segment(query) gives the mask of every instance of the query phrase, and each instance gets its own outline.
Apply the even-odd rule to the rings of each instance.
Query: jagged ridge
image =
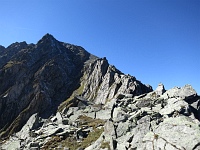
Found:
[[[137,95],[151,91],[151,87],[147,87],[133,77],[123,74],[114,67],[110,66],[106,59],[101,59],[89,53],[81,47],[57,41],[52,35],[47,34],[36,44],[28,44],[25,42],[11,44],[8,48],[1,47],[0,56],[0,83],[2,83],[0,86],[0,131],[2,138],[20,130],[22,127],[30,117],[32,115],[36,113],[43,118],[47,118],[56,112],[60,104],[65,106],[65,103],[61,104],[62,102],[71,97],[79,90],[78,94],[87,99],[95,102],[105,104],[107,100],[112,98],[119,93],[130,93],[134,95]]]

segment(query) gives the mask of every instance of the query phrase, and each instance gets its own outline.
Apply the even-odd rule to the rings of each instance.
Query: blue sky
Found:
[[[154,89],[157,87],[158,83],[162,82],[168,90],[176,85],[180,87],[186,84],[191,84],[199,94],[200,92],[200,39],[200,0],[41,0],[0,0],[0,45],[7,46],[14,42],[27,41],[27,43],[36,43],[44,34],[49,33],[53,35],[58,40],[82,46],[88,51],[93,54],[100,57],[107,57],[109,63],[115,65],[118,69],[127,74],[131,74],[144,83],[152,85]]]

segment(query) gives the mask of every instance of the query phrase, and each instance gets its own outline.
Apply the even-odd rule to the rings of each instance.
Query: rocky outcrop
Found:
[[[191,106],[198,102],[198,104],[200,99],[195,91],[189,84],[181,88],[174,88],[169,90],[162,94],[157,94],[157,90],[144,94],[132,97],[125,96],[118,98],[113,98],[104,105],[95,104],[78,97],[75,99],[78,101],[84,102],[85,107],[79,107],[78,102],[72,107],[66,108],[61,112],[57,112],[55,116],[52,116],[47,119],[43,119],[36,114],[33,114],[21,130],[2,143],[1,149],[7,149],[11,148],[16,149],[29,149],[33,148],[48,149],[58,148],[73,149],[81,149],[92,150],[109,149],[124,150],[129,149],[160,150],[180,150],[191,149],[198,150],[200,141],[200,122],[198,119],[199,114],[198,113],[199,105],[195,108]],[[181,95],[175,95],[173,91],[182,91]],[[167,95],[173,95],[173,97],[165,96]],[[187,102],[189,97],[191,102]]]
[[[126,94],[132,94],[132,96],[141,95],[139,94],[146,93],[152,91],[152,88],[145,85],[144,85],[134,77],[129,75],[125,75],[118,70],[113,66],[108,64],[108,62],[105,57],[102,59],[98,59],[94,62],[86,66],[83,78],[83,85],[84,85],[82,94],[81,95],[86,98],[93,101],[98,104],[104,104],[111,99],[121,93]]]
[[[151,91],[151,87],[147,87],[130,75],[125,75],[119,71],[113,66],[111,66],[105,58],[101,59],[89,53],[81,47],[57,41],[52,35],[47,34],[36,44],[28,44],[25,42],[11,44],[8,48],[1,47],[0,52],[0,123],[0,137],[6,137],[20,130],[31,116],[36,113],[43,118],[48,118],[53,114],[55,114],[59,106],[59,111],[62,111],[66,103],[70,102],[70,104],[76,105],[74,98],[74,96],[80,96],[97,104],[104,104],[115,96],[120,93],[128,93],[133,95],[137,95]]]

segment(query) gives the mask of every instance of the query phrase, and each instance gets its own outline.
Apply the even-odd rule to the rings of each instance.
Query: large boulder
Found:
[[[104,126],[104,132],[105,140],[110,142],[111,139],[116,139],[117,137],[114,124],[111,120],[107,120],[107,121]]]
[[[156,130],[147,134],[146,135],[143,139],[143,143],[142,147],[145,149],[149,149],[149,145],[151,145],[151,150],[155,149],[168,150],[174,149],[175,150],[193,150],[191,149],[197,150],[200,140],[200,132],[198,124],[196,124],[193,120],[188,118],[184,116],[179,116],[181,117],[172,118],[168,118],[164,120],[165,121],[161,123]]]
[[[181,88],[177,87],[175,87],[165,92],[162,97],[166,99],[176,97],[180,97],[182,99],[186,100],[186,101],[191,99],[197,96],[197,94],[195,90],[193,89],[191,85],[185,85],[185,86]]]
[[[166,91],[163,84],[161,82],[156,89],[155,92],[156,90],[156,94],[160,96],[161,95]]]
[[[39,120],[38,114],[33,114],[29,119],[27,122],[20,131],[16,134],[20,139],[24,139],[30,136],[31,131],[37,128],[41,125],[40,118]]]

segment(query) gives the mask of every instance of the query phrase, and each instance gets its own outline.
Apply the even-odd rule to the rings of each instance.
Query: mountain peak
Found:
[[[5,49],[5,47],[1,45],[0,46],[0,50]]]
[[[42,37],[40,41],[45,41],[50,40],[53,41],[51,40],[56,40],[53,35],[52,35],[48,33],[46,34]]]
[[[42,39],[45,38],[53,38],[56,39],[53,37],[54,36],[48,33],[46,34],[42,37]]]
[[[46,44],[44,45],[48,44],[47,45],[49,44],[53,46],[53,44],[54,46],[57,41],[54,37],[54,36],[48,33],[46,34],[39,40],[37,44]]]

